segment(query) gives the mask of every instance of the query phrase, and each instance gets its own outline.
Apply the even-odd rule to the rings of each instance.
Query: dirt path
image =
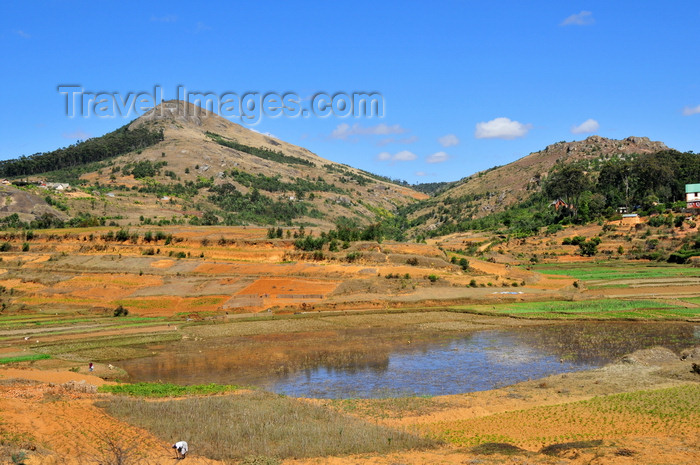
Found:
[[[156,465],[172,465],[174,457],[170,444],[155,437],[145,430],[131,426],[112,417],[93,404],[104,395],[78,392],[65,382],[76,381],[81,388],[87,385],[98,386],[107,382],[95,376],[63,371],[43,371],[31,369],[1,368],[0,373],[0,417],[2,421],[2,432],[34,452],[25,463],[30,464],[82,465],[88,463],[134,463],[138,459],[142,459],[144,463]],[[188,458],[188,464],[211,465],[222,463],[193,455]],[[0,464],[10,463],[3,461],[14,453],[7,444],[0,443]],[[123,462],[115,462],[118,453],[122,453]]]

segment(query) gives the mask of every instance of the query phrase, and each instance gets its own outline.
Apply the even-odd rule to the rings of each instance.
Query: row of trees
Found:
[[[130,129],[126,125],[103,136],[82,141],[67,147],[48,152],[44,152],[0,162],[0,176],[8,178],[26,176],[58,170],[103,160],[137,150],[143,149],[164,140],[162,129],[153,131],[144,126],[134,129]]]
[[[561,198],[576,208],[571,213],[575,216],[581,216],[583,222],[606,213],[609,208],[614,212],[618,207],[625,207],[630,211],[637,209],[648,210],[656,203],[671,203],[684,200],[686,184],[697,183],[700,179],[700,156],[693,153],[683,153],[671,150],[641,155],[628,159],[613,158],[605,163],[597,175],[588,173],[581,164],[567,164],[556,168],[547,179],[544,186],[544,192],[551,199]]]
[[[286,155],[280,151],[275,151],[262,147],[254,147],[242,144],[230,139],[225,138],[218,134],[206,131],[206,135],[209,137],[215,142],[221,145],[265,159],[280,163],[304,165],[309,166],[317,166],[312,162],[300,157]]]

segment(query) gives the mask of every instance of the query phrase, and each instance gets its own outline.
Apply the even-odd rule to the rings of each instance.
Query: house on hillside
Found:
[[[685,186],[687,209],[700,209],[700,183],[695,184],[688,184]]]
[[[574,206],[568,204],[560,198],[556,199],[558,200],[553,201],[550,203],[550,207],[554,207],[557,211],[561,208],[565,208],[574,209]]]

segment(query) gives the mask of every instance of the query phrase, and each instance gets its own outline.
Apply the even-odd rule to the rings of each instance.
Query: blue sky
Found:
[[[303,98],[319,93],[380,92],[385,102],[383,118],[325,117],[264,117],[252,128],[305,147],[326,158],[412,183],[455,180],[492,166],[505,164],[557,141],[579,140],[593,134],[614,138],[646,136],[680,150],[700,151],[700,3],[689,1],[654,2],[624,1],[549,1],[449,2],[445,1],[337,2],[230,1],[217,3],[72,1],[42,2],[4,0],[0,6],[0,51],[3,110],[0,114],[0,160],[49,150],[116,129],[134,118],[67,117],[58,85],[75,84],[89,92],[150,92],[159,84],[166,99],[173,98],[178,84],[192,91],[279,93],[292,92]]]

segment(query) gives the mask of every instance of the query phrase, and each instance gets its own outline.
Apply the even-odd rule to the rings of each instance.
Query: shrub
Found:
[[[128,309],[127,309],[121,305],[119,305],[114,311],[113,316],[116,317],[127,316],[129,312]]]
[[[121,229],[116,233],[115,238],[115,240],[119,242],[124,242],[130,239],[130,235],[128,230]]]
[[[433,283],[439,280],[439,277],[437,275],[433,274],[430,275],[426,278],[432,282],[430,283]]]
[[[588,256],[594,256],[597,252],[597,247],[601,242],[599,238],[595,237],[589,241],[585,241],[578,244],[579,246],[581,255]]]

